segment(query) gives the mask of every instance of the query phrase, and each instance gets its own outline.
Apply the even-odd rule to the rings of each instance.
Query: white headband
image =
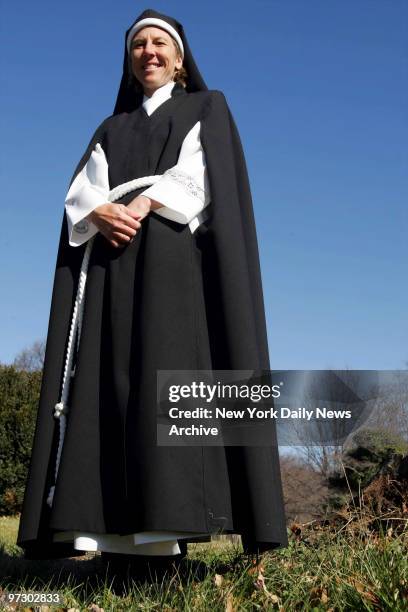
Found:
[[[128,35],[127,40],[127,50],[130,54],[130,48],[131,42],[136,32],[144,27],[149,26],[156,26],[161,28],[168,32],[177,42],[183,59],[184,57],[184,49],[183,44],[181,38],[173,26],[161,19],[155,18],[145,18],[136,23],[131,29]]]

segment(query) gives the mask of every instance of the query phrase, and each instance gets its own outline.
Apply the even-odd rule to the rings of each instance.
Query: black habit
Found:
[[[54,405],[59,401],[70,323],[81,264],[86,244],[75,248],[68,244],[67,220],[64,211],[55,273],[40,400],[32,454],[17,543],[25,549],[26,558],[51,558],[84,554],[67,543],[52,542],[53,533],[61,530],[121,534],[160,530],[241,534],[245,552],[257,552],[287,544],[283,506],[278,449],[272,440],[271,447],[160,447],[156,445],[156,370],[238,369],[243,370],[270,369],[257,242],[249,183],[239,135],[223,93],[207,89],[194,64],[181,24],[150,9],[137,18],[154,15],[169,21],[182,34],[189,81],[186,89],[177,83],[170,98],[148,116],[130,82],[125,51],[124,74],[114,114],[99,126],[76,170],[74,178],[87,161],[97,141],[108,156],[110,188],[136,178],[163,173],[176,164],[183,140],[196,121],[201,121],[201,141],[205,153],[211,196],[211,217],[192,234],[189,227],[150,213],[132,243],[122,248],[113,248],[101,234],[96,235],[89,263],[85,303],[75,377],[71,384],[68,421],[52,508],[45,503],[53,481],[58,440],[58,422],[53,416]],[[142,188],[117,201],[127,205]]]

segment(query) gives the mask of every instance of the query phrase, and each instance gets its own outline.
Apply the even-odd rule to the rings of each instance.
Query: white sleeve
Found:
[[[189,224],[210,202],[210,192],[204,152],[200,140],[200,122],[197,122],[185,137],[180,152],[177,164],[166,171],[156,183],[141,193],[162,204],[163,207],[152,212],[182,224]]]
[[[65,201],[65,207],[68,226],[69,246],[78,246],[84,243],[97,233],[98,229],[92,222],[85,218],[88,214],[98,206],[107,202],[109,190],[108,165],[105,154],[100,144],[97,143],[89,159],[82,170],[78,174],[72,183],[67,194]]]

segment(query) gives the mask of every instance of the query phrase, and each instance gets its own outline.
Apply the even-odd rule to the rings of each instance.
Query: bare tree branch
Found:
[[[38,371],[43,369],[45,353],[45,340],[37,340],[29,347],[22,350],[15,358],[13,364],[17,370],[34,371]]]

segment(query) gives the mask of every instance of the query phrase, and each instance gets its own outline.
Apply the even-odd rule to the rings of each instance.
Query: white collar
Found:
[[[144,95],[142,105],[148,115],[150,116],[154,110],[160,106],[164,102],[171,97],[171,93],[175,85],[175,81],[170,81],[156,90],[151,97]]]

